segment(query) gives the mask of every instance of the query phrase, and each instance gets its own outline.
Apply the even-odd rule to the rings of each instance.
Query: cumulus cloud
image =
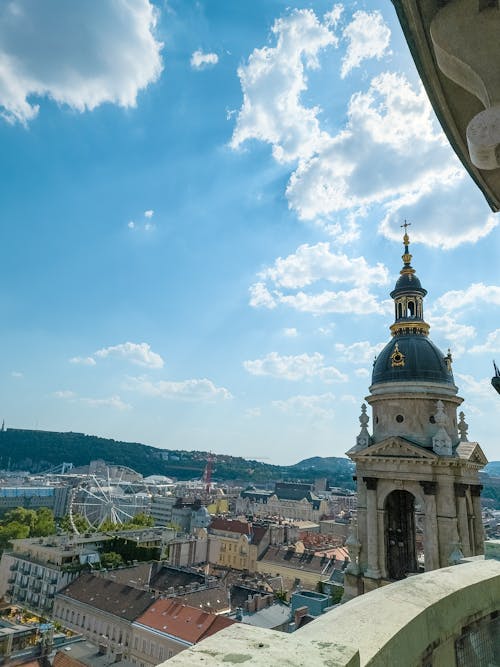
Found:
[[[74,364],[92,366],[96,365],[96,362],[94,358],[90,356],[84,357],[78,356],[76,356],[69,359],[70,363]]]
[[[475,354],[486,353],[500,355],[500,328],[488,333],[484,343],[473,346],[469,351],[470,353]]]
[[[259,280],[250,287],[250,306],[257,307],[274,308],[279,304],[284,304],[302,312],[319,313],[356,313],[369,314],[384,312],[387,307],[379,302],[367,287],[371,285],[385,285],[388,281],[388,270],[381,262],[371,267],[363,257],[351,258],[342,253],[332,253],[328,242],[322,242],[315,245],[303,244],[293,253],[284,258],[279,257],[272,266],[258,273]],[[353,288],[335,291],[328,289],[310,290],[312,286],[326,283],[350,283]]]
[[[284,336],[294,338],[292,337],[297,337],[298,335],[297,329],[293,327],[289,327],[291,328],[284,328],[283,330],[283,334]]]
[[[254,49],[246,64],[237,69],[243,93],[243,103],[238,115],[230,146],[237,149],[249,138],[271,143],[275,159],[283,163],[315,152],[326,135],[320,130],[317,107],[307,108],[301,104],[301,95],[307,88],[306,70],[318,68],[318,53],[327,46],[337,44],[337,39],[327,26],[321,23],[311,9],[292,11],[287,17],[276,20],[272,28],[277,41],[276,46]]]
[[[249,408],[245,410],[245,417],[250,418],[256,418],[260,417],[262,412],[260,407],[252,407],[254,408]]]
[[[238,72],[243,94],[243,101],[234,130],[231,145],[235,149],[251,138],[270,144],[276,161],[289,164],[293,170],[286,188],[289,206],[301,220],[316,222],[340,243],[351,242],[359,233],[359,222],[375,205],[382,210],[379,231],[389,238],[400,237],[399,223],[402,217],[419,220],[419,227],[412,235],[412,239],[437,247],[450,248],[466,242],[475,242],[490,232],[498,221],[489,213],[480,194],[453,153],[435,120],[431,106],[421,85],[414,86],[401,74],[385,71],[374,77],[365,89],[352,94],[346,112],[346,124],[335,134],[321,128],[319,106],[304,106],[303,98],[307,88],[307,68],[319,66],[319,57],[324,48],[338,45],[338,40],[330,28],[337,23],[339,14],[320,21],[311,9],[293,12],[275,22],[273,30],[276,45],[255,50]],[[377,58],[388,52],[390,32],[378,12],[358,11],[342,34],[348,43],[341,74],[345,74],[368,57]],[[264,292],[254,298],[270,307],[273,303]]]
[[[361,341],[347,345],[340,343],[335,343],[335,349],[339,354],[339,358],[344,361],[366,365],[372,361],[384,347],[385,343],[380,343],[373,345],[366,341]]]
[[[107,347],[97,350],[93,355],[84,357],[80,356],[72,357],[69,361],[73,364],[95,366],[97,362],[96,359],[112,358],[125,360],[137,365],[154,369],[162,368],[164,364],[163,358],[152,350],[149,344],[144,342],[140,343],[125,342],[125,343]]]
[[[250,374],[258,376],[269,376],[293,381],[317,378],[322,380],[328,383],[333,382],[344,382],[348,380],[347,376],[334,367],[325,365],[324,356],[318,352],[311,354],[306,353],[299,355],[282,356],[275,352],[270,352],[263,359],[247,360],[243,362],[243,366]]]
[[[485,303],[496,306],[500,305],[500,286],[494,285],[486,285],[483,283],[474,283],[464,290],[453,290],[445,293],[437,299],[434,305],[433,312],[438,311],[450,312],[457,311],[461,311],[466,308],[473,308]]]
[[[289,415],[305,417],[323,418],[332,418],[335,414],[333,408],[335,397],[331,392],[318,395],[299,395],[291,397],[285,400],[272,401],[272,406]]]
[[[122,411],[131,409],[131,405],[125,402],[118,395],[114,395],[107,398],[87,398],[83,397],[78,400],[82,403],[94,408],[105,407],[110,407]]]
[[[127,379],[126,388],[149,396],[169,399],[173,399],[189,401],[201,401],[212,402],[219,399],[227,400],[232,398],[231,394],[225,387],[218,387],[210,380],[205,378],[201,379],[191,379],[180,381],[152,381],[146,377],[132,377]]]
[[[162,368],[164,364],[162,357],[158,354],[152,351],[150,345],[144,342],[138,343],[128,342],[103,348],[95,352],[94,356],[100,358],[113,358],[124,359],[134,364],[150,368]]]
[[[93,408],[108,407],[122,411],[132,409],[131,405],[123,401],[117,394],[110,397],[101,398],[83,397],[79,397],[74,391],[68,390],[60,390],[54,392],[52,395],[56,398],[65,400],[70,402],[83,404]]]
[[[138,93],[159,78],[162,69],[161,51],[162,45],[155,37],[154,32],[158,14],[149,0],[89,0],[83,3],[69,3],[62,0],[47,0],[42,3],[35,0],[11,0],[0,5],[0,101],[1,115],[9,122],[27,123],[36,116],[44,97],[81,112],[93,109],[106,102],[125,107],[135,106]]]
[[[390,30],[384,21],[381,14],[377,11],[371,12],[357,11],[353,16],[352,20],[343,31],[343,38],[347,40],[348,44],[346,52],[342,60],[341,73],[342,79],[353,69],[359,67],[361,63],[365,60],[373,58],[379,59],[383,57],[388,51],[390,39]]]
[[[217,53],[205,53],[200,50],[196,50],[191,56],[190,63],[192,68],[198,70],[203,69],[210,66],[215,66],[218,62],[219,59]]]

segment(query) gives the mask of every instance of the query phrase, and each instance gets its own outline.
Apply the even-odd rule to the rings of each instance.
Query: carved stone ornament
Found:
[[[458,431],[460,435],[460,441],[463,442],[467,442],[468,440],[468,426],[469,426],[465,421],[465,416],[463,411],[462,410],[459,414],[459,416]]]
[[[437,424],[438,429],[432,440],[434,452],[439,455],[446,456],[452,456],[452,442],[450,437],[446,430],[445,426],[448,421],[448,419],[444,411],[444,405],[442,401],[438,399],[437,404],[437,410],[434,416],[436,426]]]
[[[356,447],[360,449],[368,447],[370,444],[370,435],[368,431],[367,426],[369,421],[369,417],[367,414],[367,409],[366,404],[362,404],[361,409],[361,414],[359,417],[361,428],[360,432],[356,439]]]

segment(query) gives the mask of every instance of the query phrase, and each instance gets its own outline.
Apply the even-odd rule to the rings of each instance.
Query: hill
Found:
[[[73,432],[57,432],[9,428],[0,432],[0,469],[20,469],[35,473],[42,472],[66,461],[78,466],[86,465],[92,460],[101,459],[110,464],[126,465],[145,475],[160,474],[171,476],[181,480],[201,478],[209,457],[209,452],[160,449],[150,445],[126,442]],[[334,485],[354,488],[352,477],[354,467],[348,458],[315,457],[316,465],[310,465],[311,458],[291,466],[279,466],[233,456],[213,454],[213,479],[221,481],[233,481],[263,483],[283,479],[293,479],[312,480],[317,477],[328,477]]]

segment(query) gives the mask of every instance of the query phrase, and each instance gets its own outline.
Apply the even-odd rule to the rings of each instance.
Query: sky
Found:
[[[0,4],[0,163],[1,275],[1,415],[8,427],[80,432],[175,449],[208,450],[288,465],[310,456],[339,456],[352,446],[359,431],[360,407],[368,393],[373,358],[390,338],[393,309],[389,296],[402,266],[402,223],[408,219],[414,268],[428,293],[423,309],[432,340],[445,352],[451,347],[454,373],[471,440],[479,441],[490,460],[498,459],[498,398],[490,384],[493,357],[500,361],[500,237],[499,222],[452,152],[428,103],[390,2],[372,0],[344,3],[268,0],[89,0],[83,4],[56,0],[7,0]]]

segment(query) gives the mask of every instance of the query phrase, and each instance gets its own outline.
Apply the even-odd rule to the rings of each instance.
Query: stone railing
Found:
[[[368,593],[334,609],[291,635],[238,624],[224,630],[170,659],[163,667],[190,666],[217,667],[234,664],[257,665],[276,667],[286,665],[310,667],[386,667],[390,665],[409,667],[436,665],[451,667],[467,667],[471,652],[480,650],[492,655],[491,664],[496,664],[500,656],[492,656],[496,651],[500,653],[500,646],[495,646],[495,633],[499,631],[497,613],[500,609],[500,561],[477,557],[461,564],[414,576]],[[477,665],[489,664],[478,660]]]

